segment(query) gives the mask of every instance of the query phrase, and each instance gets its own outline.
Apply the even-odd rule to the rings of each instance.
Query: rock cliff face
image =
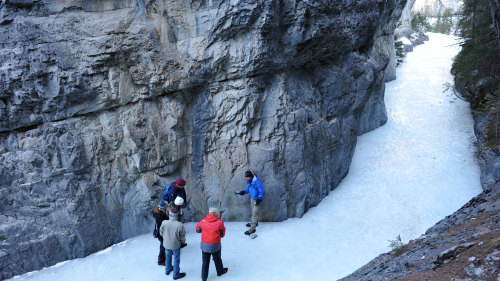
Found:
[[[165,185],[180,177],[186,178],[189,202],[184,219],[193,221],[204,216],[208,206],[218,206],[224,220],[246,220],[250,212],[247,200],[234,196],[232,192],[243,188],[245,170],[252,169],[263,180],[266,190],[263,219],[277,221],[303,214],[322,199],[347,174],[357,135],[380,126],[387,119],[383,102],[384,71],[393,48],[384,42],[391,42],[395,25],[405,4],[404,0],[269,1],[259,0],[222,1],[218,0],[108,1],[3,0],[0,6],[0,280],[67,259],[83,256],[121,240],[151,230],[150,210],[157,202]]]
[[[436,17],[440,14],[443,14],[446,9],[452,10],[452,13],[458,13],[461,7],[462,2],[457,0],[415,0],[414,11],[420,11],[424,13],[428,17]]]
[[[411,29],[411,21],[412,17],[411,12],[413,8],[416,1],[417,0],[408,0],[403,10],[399,21],[398,28],[399,29],[403,28],[407,28]]]
[[[408,0],[405,5],[401,13],[400,19],[397,24],[397,27],[394,32],[395,37],[385,37],[386,42],[383,45],[387,48],[386,52],[390,54],[389,62],[385,70],[385,81],[388,82],[396,79],[396,75],[397,59],[396,54],[395,43],[394,39],[404,37],[402,36],[409,37],[414,32],[411,28],[411,11],[414,4],[416,0]]]

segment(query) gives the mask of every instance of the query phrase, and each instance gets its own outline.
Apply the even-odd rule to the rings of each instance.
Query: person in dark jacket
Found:
[[[206,217],[197,224],[196,229],[196,233],[202,233],[201,241],[202,259],[202,266],[201,277],[203,281],[207,280],[209,270],[210,256],[212,256],[216,267],[217,275],[220,276],[228,272],[228,268],[223,268],[223,263],[221,257],[221,239],[225,234],[225,230],[224,222],[217,216],[218,212],[217,208],[210,208]]]
[[[260,209],[260,204],[264,197],[265,193],[263,185],[259,178],[254,174],[250,171],[246,171],[245,174],[246,184],[246,188],[243,190],[235,193],[239,195],[243,195],[249,193],[251,198],[251,208],[252,212],[251,217],[251,222],[247,224],[247,227],[250,227],[250,229],[244,232],[247,236],[255,232],[258,224]]]
[[[183,200],[182,208],[185,208],[187,205],[186,197],[186,193],[184,188],[186,184],[185,180],[179,177],[176,181],[171,184],[166,186],[163,195],[163,199],[168,203],[166,204],[174,203],[177,197],[181,197]]]
[[[153,215],[155,219],[155,229],[157,233],[157,238],[160,242],[160,251],[158,257],[158,265],[165,265],[165,249],[163,245],[163,238],[161,234],[159,232],[160,227],[163,221],[164,220],[168,220],[168,216],[166,212],[167,207],[167,203],[165,200],[161,200],[158,205],[158,206],[155,207],[153,211]]]

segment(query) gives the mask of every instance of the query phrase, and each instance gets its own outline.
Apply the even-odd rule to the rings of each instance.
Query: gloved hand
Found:
[[[255,201],[255,205],[259,205],[262,200],[263,199],[256,199]]]
[[[187,246],[187,243],[181,243],[181,248],[183,248]]]
[[[239,191],[235,191],[235,194],[238,195],[244,195],[245,194],[244,190],[241,191],[237,192]]]

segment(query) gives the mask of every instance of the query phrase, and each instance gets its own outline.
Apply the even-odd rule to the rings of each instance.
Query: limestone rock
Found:
[[[383,101],[384,77],[392,46],[387,46],[405,3],[401,0],[272,1],[256,0],[229,1],[139,0],[71,1],[39,0],[0,1],[0,238],[0,280],[64,260],[83,256],[135,235],[152,230],[151,208],[156,205],[164,187],[178,177],[187,179],[188,204],[184,220],[198,220],[205,216],[209,205],[217,205],[224,220],[246,220],[251,212],[247,199],[234,196],[233,191],[243,188],[245,170],[250,169],[260,176],[266,189],[262,220],[275,221],[302,215],[335,188],[348,171],[357,135],[382,125],[387,118]]]

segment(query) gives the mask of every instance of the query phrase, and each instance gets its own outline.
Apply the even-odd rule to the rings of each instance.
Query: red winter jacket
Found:
[[[222,220],[215,215],[211,214],[208,214],[205,219],[201,220],[196,227],[196,232],[200,233],[200,228],[202,235],[201,242],[209,244],[216,244],[220,243],[222,237],[224,237],[226,229]]]

